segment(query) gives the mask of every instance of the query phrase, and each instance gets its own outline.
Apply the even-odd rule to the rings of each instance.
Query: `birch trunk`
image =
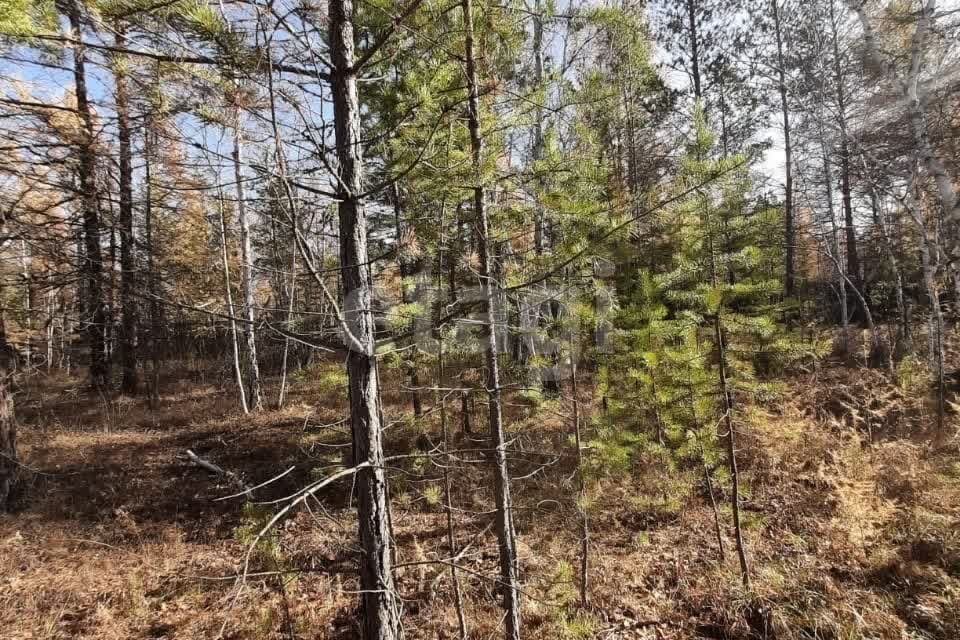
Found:
[[[848,8],[855,13],[863,30],[867,53],[895,86],[904,100],[916,153],[927,174],[935,183],[939,200],[948,229],[951,246],[948,254],[951,262],[960,258],[960,202],[954,183],[954,178],[948,173],[945,163],[936,151],[930,139],[926,115],[929,99],[928,90],[920,78],[927,39],[932,29],[937,2],[933,0],[925,0],[920,10],[911,43],[909,67],[905,76],[897,72],[894,60],[882,52],[874,29],[862,2],[858,3],[847,0]]]
[[[151,361],[150,406],[155,409],[159,404],[160,360],[160,325],[159,286],[155,264],[155,248],[153,240],[152,175],[152,167],[153,133],[148,122],[144,136],[145,148],[144,152],[145,168],[145,199],[144,208],[145,228],[144,232],[146,244],[147,260],[148,285],[150,296],[150,341]]]
[[[928,363],[933,372],[937,389],[937,422],[938,432],[942,432],[945,413],[945,396],[944,337],[944,322],[940,303],[937,276],[939,265],[939,254],[935,238],[931,238],[923,219],[919,203],[914,193],[916,186],[916,177],[915,172],[911,177],[904,200],[907,210],[921,237],[920,248],[921,262],[924,284],[930,307],[930,313],[928,321]]]
[[[0,317],[0,512],[8,510],[14,487],[19,466],[17,455],[16,440],[16,425],[14,413],[13,384],[12,374],[14,353],[7,341],[5,328]]]
[[[237,203],[237,212],[240,229],[241,265],[241,279],[242,307],[248,359],[247,389],[249,396],[249,410],[260,411],[263,407],[263,401],[256,340],[256,331],[253,289],[253,274],[254,268],[250,226],[246,209],[242,170],[242,147],[241,114],[238,106],[235,115],[233,147],[232,155]]]
[[[244,414],[249,414],[249,409],[243,377],[240,358],[239,337],[237,328],[236,311],[233,299],[229,263],[229,255],[227,241],[226,218],[224,210],[224,199],[221,192],[218,196],[218,228],[221,244],[221,258],[225,300],[229,317],[230,337],[234,376],[237,385],[241,408]]]

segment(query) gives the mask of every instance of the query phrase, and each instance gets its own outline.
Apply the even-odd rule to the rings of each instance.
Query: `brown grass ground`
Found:
[[[729,529],[725,526],[726,562],[719,561],[711,511],[693,472],[680,471],[666,483],[656,460],[636,459],[629,477],[600,478],[591,492],[591,602],[585,609],[575,605],[578,540],[570,460],[555,455],[568,450],[569,408],[562,400],[536,409],[517,398],[508,409],[515,452],[517,522],[525,591],[524,620],[527,638],[754,638],[857,639],[960,638],[960,473],[955,440],[929,445],[923,390],[896,389],[877,372],[829,366],[789,381],[782,402],[742,413],[742,463],[748,492],[744,505],[755,589],[747,594],[740,585]],[[343,455],[344,426],[320,428],[343,418],[343,400],[331,362],[296,378],[286,409],[245,417],[237,411],[231,391],[199,382],[166,384],[161,410],[151,413],[141,400],[93,397],[77,390],[77,380],[61,377],[35,383],[20,393],[21,451],[27,488],[16,513],[0,516],[0,639],[169,639],[356,638],[354,517],[349,482],[339,483],[284,523],[255,554],[251,575],[240,590],[236,578],[252,534],[272,511],[236,500],[214,502],[235,488],[181,458],[188,448],[255,485],[294,465],[296,470],[255,494],[256,502],[282,497],[336,467]],[[391,491],[399,582],[407,638],[456,638],[449,569],[422,561],[448,557],[444,516],[438,505],[439,467],[407,460],[393,471]],[[472,639],[497,637],[499,617],[491,581],[496,565],[486,471],[478,452],[456,469],[454,497],[459,545],[469,545],[460,562]],[[414,424],[403,396],[386,395],[390,455],[414,451],[421,432],[436,440],[436,412]],[[483,444],[459,431],[459,403],[451,403],[451,426],[460,450]],[[483,405],[474,417],[475,431],[483,431]]]

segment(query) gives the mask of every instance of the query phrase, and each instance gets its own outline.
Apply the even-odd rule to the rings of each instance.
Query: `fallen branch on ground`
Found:
[[[186,454],[187,459],[195,465],[206,470],[211,473],[225,478],[242,490],[242,494],[250,491],[246,484],[242,481],[238,475],[202,458],[188,448]]]

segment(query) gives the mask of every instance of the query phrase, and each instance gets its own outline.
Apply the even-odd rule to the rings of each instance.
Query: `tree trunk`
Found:
[[[153,133],[148,121],[144,134],[145,144],[145,199],[144,208],[145,228],[144,232],[146,245],[147,261],[148,285],[150,296],[150,340],[151,368],[150,397],[149,401],[152,408],[156,408],[159,404],[160,362],[160,329],[159,283],[156,271],[155,260],[156,250],[153,237],[152,170]]]
[[[138,389],[137,352],[136,338],[138,318],[135,296],[136,280],[133,216],[131,142],[126,72],[123,66],[125,59],[121,58],[115,68],[115,96],[119,144],[119,205],[121,288],[120,294],[121,320],[119,343],[120,359],[122,374],[121,391],[128,395],[135,395]],[[123,47],[125,43],[123,26],[118,24],[115,39],[118,47]]]
[[[106,290],[106,315],[107,319],[105,332],[106,360],[111,371],[114,359],[117,332],[116,321],[117,275],[117,229],[118,217],[115,210],[113,199],[108,195],[107,199],[109,203],[109,262],[107,268],[110,278],[105,282]]]
[[[285,329],[291,332],[296,292],[296,271],[297,267],[296,250],[291,255],[289,284],[287,294],[287,305],[285,317]],[[277,408],[281,409],[284,404],[286,395],[289,359],[290,338],[285,335],[282,358],[281,369],[281,379],[278,394]]]
[[[779,0],[771,0],[772,11],[774,19],[775,35],[777,48],[778,84],[781,105],[784,139],[785,163],[785,200],[784,207],[785,215],[784,219],[785,231],[785,267],[784,296],[789,297],[795,296],[795,260],[796,234],[794,217],[791,132],[788,97],[786,84],[785,69]]]
[[[397,261],[400,280],[400,286],[401,300],[403,304],[410,304],[415,300],[409,289],[407,278],[414,274],[403,252],[404,234],[402,215],[402,206],[399,186],[394,182],[392,193],[394,209]],[[418,352],[416,335],[410,342],[410,354],[407,372],[410,388],[410,399],[415,418],[420,418],[423,412],[421,399],[419,390],[420,384],[417,362]]]
[[[741,521],[739,487],[739,474],[736,457],[736,445],[734,425],[732,417],[733,407],[732,393],[728,383],[726,369],[726,352],[719,308],[714,318],[714,331],[719,357],[718,370],[720,393],[723,403],[722,407],[724,411],[723,421],[727,432],[727,454],[729,470],[731,477],[731,506],[733,518],[736,548],[740,566],[742,582],[748,590],[751,586],[747,556]]]
[[[915,171],[911,177],[904,200],[908,213],[916,226],[920,237],[920,255],[924,284],[930,307],[930,313],[928,323],[928,363],[934,375],[937,391],[937,421],[938,433],[942,433],[945,414],[945,397],[946,393],[944,359],[944,325],[936,276],[939,266],[939,253],[936,240],[931,238],[924,222],[919,203],[913,190],[917,188]]]
[[[368,640],[391,640],[401,636],[399,606],[392,573],[392,559],[382,434],[382,416],[374,337],[374,322],[371,305],[372,291],[367,248],[367,216],[361,195],[363,188],[363,165],[359,105],[354,51],[353,0],[329,0],[331,80],[337,158],[340,178],[337,184],[340,231],[340,259],[344,293],[344,309],[346,324],[353,337],[343,336],[351,346],[346,365],[349,381],[350,414],[355,464],[366,463],[371,464],[357,473],[358,512],[360,547],[360,582],[364,636]]]
[[[276,111],[276,93],[274,88],[272,54],[272,49],[268,46],[266,50],[268,61],[267,75],[271,130],[273,135],[275,158],[280,175],[281,183],[288,209],[288,221],[293,232],[294,244],[299,248],[298,238],[299,231],[296,201],[286,172],[286,160],[282,144]],[[291,331],[296,298],[297,270],[297,250],[292,250],[291,255],[289,285],[285,323],[287,331]],[[277,405],[278,409],[283,407],[286,395],[289,359],[290,337],[285,335],[281,369],[281,378]],[[322,268],[324,261],[321,254],[319,262]]]
[[[856,284],[857,288],[862,290],[862,275],[858,251],[856,233],[853,216],[850,177],[850,158],[846,111],[845,81],[839,47],[838,27],[832,0],[829,7],[831,26],[832,61],[833,65],[835,91],[837,102],[837,120],[840,130],[840,168],[842,208],[844,217],[844,225],[846,252],[846,276]]]
[[[237,327],[236,310],[233,299],[229,265],[229,255],[227,241],[227,229],[223,194],[218,192],[219,232],[221,243],[221,257],[225,298],[229,319],[231,350],[234,375],[237,386],[241,408],[244,414],[249,414],[249,409],[242,372],[240,355],[239,338]]]
[[[80,43],[82,39],[81,16],[79,0],[72,0],[67,7],[73,45],[74,80],[77,108],[82,124],[78,153],[78,175],[81,198],[85,257],[82,269],[86,286],[86,300],[83,331],[89,350],[89,370],[91,387],[101,391],[107,387],[109,374],[106,352],[106,326],[107,320],[102,283],[102,263],[98,192],[96,172],[95,138],[93,118],[87,94],[85,49]]]
[[[900,76],[896,71],[893,60],[882,52],[875,32],[863,4],[847,0],[847,5],[856,15],[863,29],[867,52],[879,68],[884,71],[903,96],[917,155],[929,176],[934,180],[950,239],[951,246],[948,256],[951,261],[956,261],[960,256],[960,198],[954,185],[955,181],[947,171],[945,163],[936,151],[930,139],[926,115],[929,97],[927,85],[921,82],[919,77],[926,48],[927,39],[933,27],[933,19],[936,9],[936,0],[923,0],[923,5],[919,11],[915,30],[911,41],[909,71],[907,77]]]
[[[535,0],[532,18],[533,20],[532,46],[534,73],[533,82],[539,91],[544,78],[543,25],[543,5],[542,0]],[[544,140],[543,123],[545,110],[543,105],[538,103],[535,110],[531,148],[531,161],[536,162],[542,160],[544,152]],[[544,223],[543,208],[540,203],[539,196],[535,198],[534,211],[534,247],[535,253],[538,257],[542,255],[544,250]],[[539,178],[534,181],[535,187],[542,187],[542,182]]]
[[[844,226],[846,245],[846,255],[847,261],[846,272],[853,281],[859,290],[863,290],[863,280],[857,244],[857,240],[852,208],[852,199],[850,181],[849,150],[846,140],[842,137],[840,151],[841,195],[844,218]]]
[[[13,365],[14,353],[7,341],[5,329],[0,318],[0,513],[9,509],[19,467],[16,444],[16,425],[14,411],[13,378]]]
[[[831,254],[832,262],[837,272],[837,283],[839,294],[839,303],[841,318],[841,349],[844,355],[848,354],[850,346],[848,304],[846,286],[846,279],[843,272],[843,266],[839,258],[839,246],[838,229],[833,200],[832,172],[830,167],[826,144],[821,130],[821,147],[825,189],[829,220],[831,227]]]
[[[691,60],[692,76],[695,100],[699,103],[702,99],[702,85],[699,64],[699,43],[696,20],[696,13],[695,0],[686,0],[686,4],[691,51],[690,49]]]
[[[478,234],[477,240],[480,257],[480,274],[486,303],[485,344],[486,383],[489,402],[489,421],[494,477],[496,508],[495,524],[498,541],[500,566],[500,588],[503,594],[503,606],[505,613],[505,639],[520,640],[520,596],[515,534],[513,521],[510,479],[506,456],[506,443],[502,418],[502,409],[496,338],[496,287],[493,276],[492,258],[490,254],[490,230],[482,172],[483,143],[480,130],[479,88],[475,61],[472,0],[461,0],[465,37],[465,57],[468,92],[468,120],[474,177],[473,202]]]
[[[256,331],[253,289],[253,276],[254,268],[250,226],[246,210],[242,171],[242,150],[241,111],[237,106],[235,115],[232,157],[236,184],[237,212],[240,229],[241,267],[241,289],[243,300],[243,315],[248,359],[249,357],[247,388],[249,400],[250,411],[260,411],[263,407],[262,390],[259,367],[256,338]]]
[[[437,348],[437,389],[435,393],[435,404],[439,406],[441,434],[445,462],[442,466],[442,474],[444,486],[444,506],[446,517],[446,531],[450,557],[456,559],[458,553],[454,525],[454,519],[451,471],[455,462],[455,457],[449,454],[450,446],[446,400],[448,394],[441,391],[446,379],[443,342],[442,325],[436,324]],[[468,634],[461,588],[455,559],[449,567],[454,596],[454,604],[457,617],[460,640],[467,640]],[[443,290],[444,230],[444,203],[440,206],[439,239],[437,257],[437,282],[438,303],[435,308],[438,317],[442,307],[439,300]]]
[[[571,368],[570,374],[571,390],[573,405],[573,431],[576,461],[577,491],[577,507],[580,517],[580,605],[586,607],[588,603],[589,583],[589,549],[590,543],[589,518],[586,502],[586,488],[581,427],[580,409],[578,393],[577,363],[571,340],[570,364]]]
[[[32,366],[33,358],[32,342],[33,328],[33,297],[32,280],[30,267],[31,263],[30,253],[25,239],[21,238],[20,243],[20,255],[21,277],[23,285],[23,292],[22,296],[23,304],[25,333],[23,351],[24,368],[28,369]]]

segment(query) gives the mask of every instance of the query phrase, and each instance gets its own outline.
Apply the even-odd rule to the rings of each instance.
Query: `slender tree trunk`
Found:
[[[849,141],[847,124],[845,80],[839,46],[838,25],[832,0],[829,4],[831,31],[832,58],[837,105],[837,120],[840,130],[840,166],[841,194],[846,250],[846,274],[856,285],[858,289],[862,289],[862,275],[857,244],[856,231],[853,216],[850,177],[850,164]]]
[[[785,270],[784,293],[786,297],[795,297],[795,258],[796,236],[794,215],[792,161],[791,129],[784,56],[779,0],[771,0],[771,5],[774,21],[777,50],[778,84],[781,105],[784,139],[785,163],[785,199],[784,203],[785,247]]]
[[[464,434],[472,434],[471,413],[471,404],[470,391],[464,388],[461,392],[461,432]]]
[[[78,112],[80,116],[82,128],[78,150],[78,175],[81,198],[85,260],[82,267],[86,288],[87,302],[84,315],[84,332],[89,350],[89,367],[91,387],[102,391],[108,385],[109,373],[106,355],[106,331],[107,319],[103,293],[102,272],[103,268],[100,243],[101,237],[94,143],[95,139],[93,117],[87,94],[85,49],[82,44],[81,12],[79,0],[70,0],[67,9],[73,43],[74,85]]]
[[[55,300],[56,292],[53,290],[49,290],[46,295],[46,314],[48,318],[45,327],[45,339],[46,353],[45,364],[48,375],[52,371],[55,349],[55,330],[56,326],[55,309],[56,311]]]
[[[449,454],[450,442],[448,430],[448,420],[446,408],[446,399],[448,394],[441,391],[446,380],[442,326],[436,326],[437,345],[437,390],[434,403],[439,405],[441,434],[443,445],[443,452],[446,459],[442,466],[447,541],[451,558],[456,558],[458,553],[455,533],[453,505],[452,482],[450,471],[454,464],[454,457]],[[467,640],[468,636],[462,593],[455,560],[449,566],[454,596],[454,605],[457,616],[459,636],[460,640]],[[438,296],[442,295],[443,288],[444,234],[445,229],[444,212],[445,202],[441,205],[439,225],[439,238],[437,258],[437,290]],[[438,302],[436,307],[438,317],[441,306]]]
[[[108,197],[109,205],[109,225],[110,229],[109,242],[109,261],[108,268],[109,278],[107,282],[106,301],[107,313],[106,334],[105,338],[106,346],[106,360],[111,371],[116,347],[116,337],[117,333],[116,320],[117,276],[117,227],[118,217],[116,213],[113,200]]]
[[[696,19],[696,0],[685,0],[687,12],[690,46],[692,77],[694,92],[694,97],[697,102],[701,101],[703,96],[699,57],[699,40]]]
[[[863,281],[857,243],[856,230],[853,216],[850,177],[849,149],[844,137],[841,141],[840,153],[841,191],[842,206],[844,217],[844,228],[846,244],[846,255],[847,261],[846,272],[856,285],[858,289],[862,291]]]
[[[698,449],[706,487],[714,518],[714,529],[718,544],[719,559],[723,564],[726,556],[720,521],[720,515],[710,470],[708,466],[704,448],[699,436],[701,424],[697,415],[692,386],[687,388],[686,403],[690,413],[697,436]]]
[[[478,234],[477,238],[480,257],[480,274],[486,301],[485,349],[490,435],[493,452],[494,489],[496,504],[495,526],[498,540],[500,567],[500,587],[503,593],[503,606],[505,613],[505,639],[520,640],[520,596],[515,534],[513,521],[510,479],[506,456],[506,442],[502,418],[502,409],[496,336],[496,287],[493,277],[492,258],[490,254],[490,230],[482,172],[483,162],[483,143],[480,130],[480,111],[479,90],[475,60],[472,0],[461,0],[464,24],[466,74],[468,89],[468,120],[475,185],[473,189],[473,202]]]
[[[26,239],[20,239],[20,247],[21,277],[23,284],[23,299],[25,334],[23,352],[24,368],[28,369],[32,366],[33,358],[32,342],[33,328],[33,297],[32,280],[30,268],[31,260]]]
[[[742,582],[747,589],[751,587],[747,553],[741,524],[739,485],[739,473],[736,456],[736,437],[733,419],[734,406],[732,392],[727,373],[727,351],[722,323],[723,303],[721,290],[721,297],[712,318],[712,326],[717,354],[717,367],[719,391],[722,401],[723,414],[721,418],[726,429],[727,459],[731,483],[731,508],[733,517],[735,544],[740,565]],[[711,288],[716,291],[719,284],[715,254],[714,229],[709,217],[709,209],[705,209],[703,219],[706,234]]]
[[[379,381],[375,351],[371,279],[368,262],[366,209],[360,195],[363,190],[363,165],[359,105],[354,49],[353,0],[328,0],[329,38],[334,125],[340,178],[337,185],[340,229],[340,261],[344,292],[346,323],[353,336],[347,358],[350,410],[355,464],[366,463],[371,464],[357,473],[358,515],[361,553],[360,562],[360,582],[364,636],[368,640],[391,640],[401,636],[399,603],[394,586],[388,508],[388,492],[384,461]]]
[[[537,354],[537,335],[542,316],[541,304],[535,291],[533,295],[519,295],[517,303],[518,307],[518,323],[520,330],[517,343],[518,362],[526,365],[527,385],[532,389],[539,389],[543,383],[540,366],[531,362]],[[544,48],[543,44],[544,12],[543,0],[535,0],[532,15],[532,31],[533,81],[538,90],[544,85]],[[545,216],[540,193],[543,187],[543,181],[538,175],[532,182],[534,192],[534,254],[538,259],[543,255],[546,244]],[[545,105],[538,101],[532,125],[530,155],[531,165],[543,160],[545,150],[544,129],[544,122],[546,114]]]
[[[751,585],[745,542],[743,536],[740,508],[739,481],[739,474],[736,456],[736,448],[735,431],[732,416],[733,408],[732,393],[727,379],[726,350],[721,322],[720,309],[714,316],[714,332],[719,355],[718,370],[721,397],[723,401],[722,407],[724,411],[723,421],[727,432],[726,436],[728,464],[731,477],[731,506],[733,518],[735,541],[743,585],[749,589]]]
[[[911,336],[911,324],[904,294],[904,281],[902,267],[896,253],[886,219],[881,208],[879,195],[875,186],[871,186],[871,202],[874,213],[875,221],[880,231],[885,253],[895,278],[895,297],[897,310],[898,326],[897,353],[902,354],[910,350]]]
[[[919,203],[913,191],[917,188],[915,171],[911,177],[904,200],[908,213],[916,226],[921,238],[919,245],[923,278],[930,308],[928,324],[928,363],[933,373],[937,390],[937,423],[938,433],[942,433],[944,424],[946,387],[944,361],[944,325],[937,280],[937,272],[939,268],[939,254],[936,239],[931,238],[923,219]]]
[[[121,391],[128,395],[136,394],[139,386],[137,366],[137,349],[136,340],[138,317],[135,295],[136,281],[133,216],[131,140],[126,71],[124,67],[125,58],[119,58],[115,67],[115,96],[119,144],[119,205],[121,288],[120,294],[121,320],[119,341],[120,359],[122,372]],[[124,27],[118,24],[116,31],[116,43],[120,48],[125,45]]]
[[[532,17],[533,23],[533,56],[534,76],[533,80],[538,90],[542,85],[544,78],[543,25],[543,0],[535,0]],[[533,125],[533,132],[531,148],[531,161],[536,162],[543,158],[544,148],[544,140],[543,123],[545,110],[543,104],[537,104]],[[537,256],[543,255],[544,247],[544,224],[543,209],[537,197],[534,209],[534,248]],[[535,184],[540,187],[540,180],[536,180]]]
[[[296,270],[297,268],[296,251],[292,251],[290,266],[291,271],[287,296],[287,307],[286,311],[285,324],[287,331],[291,331],[296,291]],[[280,388],[278,394],[277,408],[282,408],[284,404],[287,386],[288,363],[289,355],[290,341],[289,337],[285,336],[281,368],[281,375]]]
[[[236,205],[240,229],[241,265],[241,289],[243,301],[242,307],[248,359],[247,389],[249,396],[249,410],[254,411],[263,410],[263,398],[258,359],[253,288],[254,268],[250,226],[246,208],[242,171],[242,150],[241,111],[237,106],[235,115],[233,148],[232,153],[237,201]]]
[[[19,467],[16,444],[16,438],[17,432],[14,411],[13,378],[13,368],[14,352],[7,341],[5,327],[0,317],[0,513],[9,509]]]
[[[828,215],[831,227],[831,249],[833,261],[837,274],[837,283],[839,294],[839,302],[841,318],[841,348],[845,356],[849,353],[850,345],[849,322],[849,313],[847,297],[846,280],[843,272],[844,268],[840,261],[838,229],[833,199],[832,173],[826,146],[821,130],[821,148]]]
[[[718,543],[718,552],[721,563],[725,562],[725,549],[722,534],[718,504],[715,495],[712,478],[707,464],[702,445],[700,445],[700,458],[706,486],[714,517],[714,525],[715,533]]]
[[[299,229],[298,224],[299,217],[293,190],[288,178],[286,168],[286,159],[283,148],[276,112],[276,98],[273,75],[272,51],[269,45],[266,49],[268,59],[267,74],[271,129],[273,135],[275,158],[280,175],[281,184],[288,210],[287,220],[293,233],[295,248],[291,253],[289,288],[287,295],[287,306],[285,323],[287,331],[291,331],[296,297],[296,284],[297,254],[300,246],[298,240]],[[283,407],[286,395],[290,338],[285,335],[281,371],[281,379],[277,405],[279,409]],[[319,261],[321,268],[324,263],[322,254]]]
[[[722,153],[722,157],[725,158],[729,156],[729,132],[727,122],[728,107],[726,102],[725,83],[725,78],[722,72],[719,76],[718,87],[720,120],[720,136]]]
[[[155,262],[156,249],[153,236],[152,177],[152,169],[153,133],[148,122],[144,135],[145,143],[145,199],[144,208],[147,261],[148,284],[150,295],[150,341],[151,363],[150,404],[154,409],[159,405],[160,365],[160,330],[159,283]]]
[[[573,431],[576,460],[577,489],[578,493],[577,507],[580,517],[580,600],[581,606],[586,607],[588,603],[589,583],[589,553],[590,541],[589,518],[586,502],[587,497],[583,455],[580,409],[578,393],[577,360],[571,340],[571,366],[570,377],[573,406]]]
[[[392,196],[394,208],[397,260],[400,279],[401,299],[404,304],[413,303],[413,298],[407,280],[413,273],[403,252],[404,234],[402,215],[402,206],[399,186],[394,182]],[[410,363],[407,367],[407,373],[410,387],[410,398],[415,418],[420,418],[423,412],[419,389],[420,383],[417,365],[418,350],[415,337],[411,342],[410,351]]]
[[[242,373],[238,331],[236,316],[236,310],[233,298],[230,274],[227,229],[223,195],[221,191],[218,195],[218,229],[220,237],[221,251],[221,258],[225,299],[229,316],[230,340],[231,345],[233,369],[238,391],[241,408],[244,414],[249,413],[246,391]]]

